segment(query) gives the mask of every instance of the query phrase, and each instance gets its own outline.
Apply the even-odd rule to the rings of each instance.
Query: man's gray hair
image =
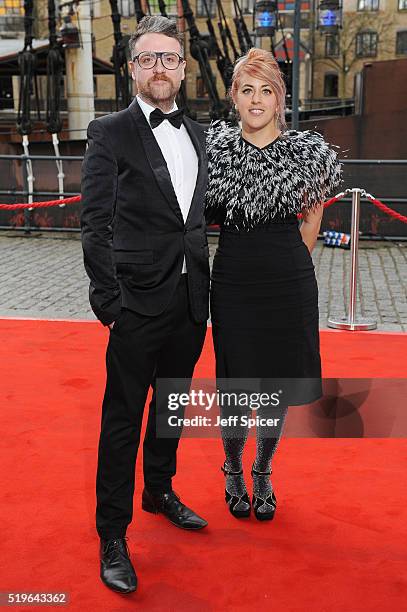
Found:
[[[154,16],[146,16],[141,19],[135,31],[132,35],[129,41],[130,57],[133,59],[135,55],[135,45],[142,35],[149,33],[158,33],[175,39],[180,43],[181,49],[181,56],[184,57],[184,52],[183,35],[178,32],[176,23],[174,20],[166,18],[167,17],[152,15]]]

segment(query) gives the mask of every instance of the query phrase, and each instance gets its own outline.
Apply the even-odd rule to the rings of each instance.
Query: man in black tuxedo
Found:
[[[207,176],[204,129],[177,109],[175,98],[185,74],[182,40],[173,21],[156,16],[143,18],[130,41],[132,78],[136,81],[138,94],[128,109],[93,120],[88,127],[88,146],[83,164],[82,185],[82,238],[85,268],[90,280],[90,300],[93,311],[101,322],[110,328],[106,358],[107,380],[103,404],[98,457],[96,527],[101,540],[101,578],[109,588],[124,593],[135,591],[137,578],[130,560],[125,534],[132,519],[135,464],[145,403],[150,384],[153,390],[143,448],[144,487],[141,507],[148,512],[161,513],[181,529],[201,529],[207,522],[182,503],[172,489],[172,478],[175,474],[178,437],[160,438],[156,430],[156,417],[167,409],[156,400],[156,381],[161,378],[190,379],[204,343],[208,313],[209,276],[209,254],[203,213]]]

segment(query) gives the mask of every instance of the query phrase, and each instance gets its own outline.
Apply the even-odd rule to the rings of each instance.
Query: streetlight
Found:
[[[272,0],[258,0],[254,6],[254,17],[256,37],[273,36],[276,30],[277,26],[278,9],[277,2]]]
[[[342,0],[321,0],[318,6],[317,28],[323,33],[330,34],[335,34],[342,26]]]

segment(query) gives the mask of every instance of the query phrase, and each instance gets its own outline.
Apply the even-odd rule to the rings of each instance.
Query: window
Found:
[[[23,0],[0,0],[0,33],[7,32],[8,37],[11,33],[24,32],[24,4]]]
[[[379,10],[379,0],[358,0],[358,11],[375,11]]]
[[[125,18],[130,17],[135,15],[135,8],[134,1],[132,0],[119,0],[118,5],[118,9],[121,16]]]
[[[369,31],[358,33],[356,39],[356,57],[375,57],[377,54],[378,40],[378,36],[376,32]]]
[[[407,30],[403,31],[401,31],[397,32],[396,45],[396,54],[401,55],[407,55]]]
[[[0,0],[0,16],[11,16],[15,15],[17,16],[24,15],[24,4],[23,0]]]
[[[278,3],[278,10],[281,11],[294,11],[295,7],[295,0],[279,0]],[[306,0],[301,1],[301,12],[304,11],[309,11],[310,9],[310,2]]]
[[[294,12],[287,12],[285,13],[279,13],[279,24],[280,22],[283,29],[294,29]],[[300,18],[300,28],[305,29],[309,28],[310,20],[310,13],[307,11],[301,11]]]
[[[335,73],[326,73],[324,77],[324,97],[338,97],[338,75]]]
[[[242,0],[241,5],[241,7],[243,14],[253,14],[254,8],[255,0]]]
[[[207,13],[206,8],[207,8],[210,13],[211,17],[215,17],[216,15],[216,0],[197,0],[196,3],[196,17],[203,17],[207,18]],[[206,7],[205,6],[206,3]]]
[[[279,14],[279,24],[280,22],[283,29],[294,29],[294,18],[295,0],[281,0],[277,2]],[[300,22],[300,28],[305,29],[309,28],[310,20],[310,2],[306,1],[301,1]]]
[[[407,0],[398,0],[398,10],[407,10]]]
[[[335,34],[330,34],[326,35],[325,40],[325,57],[339,57],[339,34],[337,33]]]

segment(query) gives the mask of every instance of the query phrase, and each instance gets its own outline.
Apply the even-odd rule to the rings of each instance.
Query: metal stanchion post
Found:
[[[59,192],[59,199],[64,199],[64,181],[65,175],[63,171],[63,161],[56,158],[56,164],[58,172],[57,176],[58,180]],[[55,155],[58,158],[60,157],[59,142],[57,133],[52,133],[52,138]],[[67,206],[64,204],[59,205],[61,208]]]
[[[351,255],[350,270],[349,299],[348,316],[339,317],[335,316],[328,319],[328,326],[332,328],[353,331],[362,331],[375,329],[378,323],[372,319],[356,317],[357,282],[358,266],[358,252],[359,230],[360,206],[360,202],[362,190],[358,188],[352,188],[352,209],[351,232],[351,244],[350,257]]]
[[[32,162],[29,155],[29,142],[28,135],[24,134],[22,137],[22,143],[24,151],[24,154],[26,157],[24,164],[24,179],[26,183],[27,190],[28,196],[28,203],[32,205],[33,199],[33,187],[35,179],[33,173]],[[32,208],[24,209],[25,232],[30,234],[30,230],[32,218]]]

